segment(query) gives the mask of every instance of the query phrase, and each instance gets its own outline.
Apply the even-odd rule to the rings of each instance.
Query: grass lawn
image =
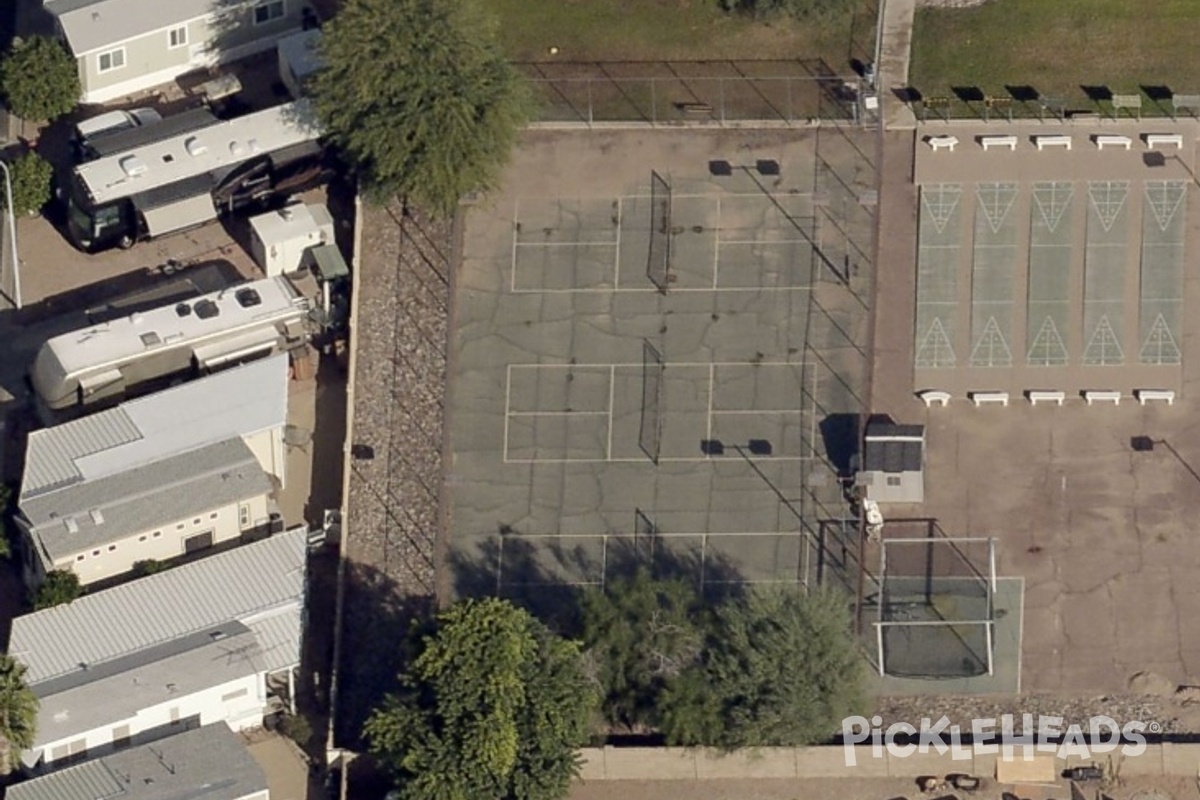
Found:
[[[919,10],[913,40],[910,83],[925,96],[949,96],[954,86],[976,86],[991,95],[1005,95],[1004,86],[1032,86],[1043,96],[1060,96],[1079,108],[1088,105],[1082,86],[1105,86],[1115,94],[1134,94],[1143,86],[1166,86],[1180,94],[1200,94],[1200,2],[1193,0],[995,0],[975,9]],[[1154,105],[1143,99],[1144,110],[1151,112]]]
[[[867,59],[873,47],[874,0],[861,0],[863,11],[824,29],[783,20],[766,24],[722,12],[716,0],[481,0],[500,20],[500,39],[513,61],[628,61],[797,59],[824,58],[838,73],[846,73],[851,58]],[[551,57],[549,47],[557,47],[559,52]]]

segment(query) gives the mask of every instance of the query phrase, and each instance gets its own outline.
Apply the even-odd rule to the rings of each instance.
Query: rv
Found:
[[[218,118],[205,106],[184,111],[164,118],[144,120],[141,124],[112,127],[83,136],[76,135],[74,142],[75,150],[75,163],[80,164],[129,151],[219,123]]]
[[[326,182],[332,175],[311,105],[306,101],[297,101],[215,124],[199,118],[195,128],[75,166],[63,191],[67,207],[67,232],[73,244],[87,253],[115,246],[130,247],[136,242],[203,225],[226,213],[286,197]]]
[[[30,381],[36,395],[39,413],[47,423],[113,404],[134,395],[307,344],[313,332],[311,304],[286,277],[278,276],[230,287],[198,297],[67,333],[48,340],[39,351],[30,372]]]

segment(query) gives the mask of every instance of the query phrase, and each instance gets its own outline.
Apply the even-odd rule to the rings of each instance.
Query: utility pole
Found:
[[[11,176],[8,164],[0,159],[0,168],[4,174],[6,205],[6,214],[8,226],[7,238],[12,262],[13,286],[13,293],[9,299],[19,311],[22,307],[20,281],[20,269],[16,238],[16,227],[12,188]]]

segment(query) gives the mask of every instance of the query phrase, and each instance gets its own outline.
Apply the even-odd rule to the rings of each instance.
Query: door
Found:
[[[185,554],[190,554],[213,546],[213,531],[210,530],[205,532],[184,538],[184,544]]]

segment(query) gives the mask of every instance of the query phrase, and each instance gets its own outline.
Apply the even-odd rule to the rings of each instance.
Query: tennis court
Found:
[[[450,558],[456,593],[486,592],[519,597],[558,597],[557,589],[594,585],[638,563],[698,577],[704,587],[749,582],[804,583],[814,568],[811,535],[824,508],[843,514],[838,453],[831,456],[827,418],[860,411],[863,373],[843,368],[840,351],[861,348],[866,322],[843,315],[842,284],[821,277],[822,210],[830,194],[815,192],[813,133],[784,131],[741,135],[694,132],[657,136],[605,133],[607,148],[566,136],[519,153],[500,197],[471,213],[464,235],[463,268],[457,283],[450,400]],[[550,149],[557,161],[579,165],[571,176],[548,176],[536,167]],[[725,174],[712,170],[709,162],[724,157],[734,164]],[[830,310],[811,311],[818,295]]]

